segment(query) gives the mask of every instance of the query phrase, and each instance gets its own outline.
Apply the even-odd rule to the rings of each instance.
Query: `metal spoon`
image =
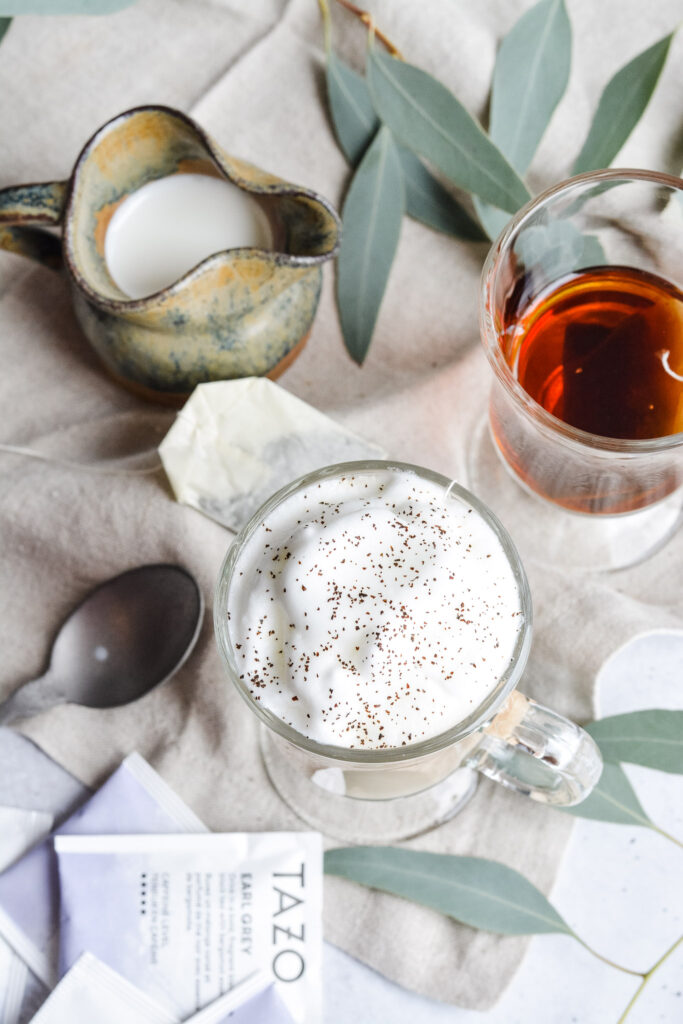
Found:
[[[104,582],[90,592],[63,623],[53,645],[49,668],[43,676],[22,686],[0,706],[0,725],[33,715],[66,701],[96,708],[108,708],[122,705],[137,699],[175,673],[192,651],[199,634],[204,610],[203,598],[194,577],[179,565],[153,564],[138,567]]]

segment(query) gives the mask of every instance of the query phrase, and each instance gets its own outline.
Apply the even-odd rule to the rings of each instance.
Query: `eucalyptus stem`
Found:
[[[318,0],[318,3],[321,14],[323,24],[324,42],[325,50],[328,55],[330,54],[332,48],[331,35],[331,17],[329,7],[327,0]]]
[[[623,1024],[644,989],[652,977],[668,958],[683,942],[683,934],[663,955],[653,966],[649,971],[642,976],[642,981],[620,1017],[617,1024]]]
[[[391,55],[399,59],[403,60],[403,56],[399,50],[387,36],[376,27],[373,17],[370,13],[358,7],[349,0],[336,0],[337,3],[358,18],[383,45]]]
[[[651,826],[652,830],[673,843],[679,847],[679,848],[683,849],[683,843],[675,837],[661,828],[653,824]]]
[[[590,946],[579,936],[572,932],[574,938],[590,953],[607,965],[624,973],[643,979],[647,977],[644,973],[627,968],[611,960],[598,952]]]

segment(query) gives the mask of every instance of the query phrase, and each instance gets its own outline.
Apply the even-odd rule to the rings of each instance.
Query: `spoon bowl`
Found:
[[[58,704],[68,702],[95,708],[108,708],[124,705],[139,698],[174,674],[189,656],[198,638],[204,611],[204,602],[196,580],[185,568],[170,564],[150,564],[132,569],[102,583],[89,592],[65,620],[53,644],[48,671],[38,679],[26,683],[0,706],[0,724],[8,724],[14,720],[36,714]]]

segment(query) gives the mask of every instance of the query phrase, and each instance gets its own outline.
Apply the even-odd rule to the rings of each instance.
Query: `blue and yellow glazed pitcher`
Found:
[[[69,181],[19,186],[0,190],[0,247],[67,271],[76,313],[84,332],[110,373],[125,386],[147,398],[178,404],[200,383],[211,380],[260,375],[277,376],[299,353],[307,339],[319,300],[322,274],[321,264],[335,255],[339,243],[340,221],[332,206],[316,193],[283,181],[225,153],[196,123],[179,111],[161,106],[146,106],[127,111],[105,124],[84,146]],[[115,210],[130,194],[152,180],[178,173],[201,173],[225,178],[252,195],[268,216],[274,240],[274,251],[242,247],[212,254],[170,286],[150,296],[132,301],[115,285],[103,257],[106,229]],[[62,225],[62,239],[33,225]]]

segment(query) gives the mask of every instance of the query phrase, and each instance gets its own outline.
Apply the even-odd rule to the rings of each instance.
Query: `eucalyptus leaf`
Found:
[[[608,264],[608,260],[599,238],[595,235],[583,235],[583,245],[581,254],[577,261],[576,270],[604,266]]]
[[[472,927],[509,935],[520,935],[557,932],[573,935],[571,929],[541,892],[522,875],[501,863],[479,858],[437,854],[392,847],[360,847],[332,849],[325,854],[325,872],[408,899],[436,910]]]
[[[341,148],[350,164],[355,166],[367,148],[378,129],[379,123],[365,79],[332,52],[327,53],[326,80],[329,104],[336,135]]]
[[[604,89],[586,140],[573,168],[575,174],[599,168],[608,167],[624,144],[643,113],[654,90],[665,62],[674,33],[668,35],[640,54],[616,73]]]
[[[515,255],[527,272],[534,271],[537,275],[542,273],[542,280],[549,282],[574,271],[583,249],[582,235],[572,221],[554,219],[547,223],[532,223],[520,229],[514,244]]]
[[[0,18],[0,41],[4,37],[10,26],[12,19],[8,17]]]
[[[476,213],[487,234],[488,238],[493,241],[497,239],[500,234],[511,218],[511,214],[481,200],[477,196],[473,196],[473,201]]]
[[[383,126],[378,131],[353,177],[342,211],[343,235],[337,263],[337,298],[344,341],[351,356],[358,364],[362,364],[370,343],[398,242],[405,204],[403,174],[398,153],[389,129]]]
[[[417,156],[408,148],[399,143],[397,145],[403,171],[406,195],[406,212],[412,217],[436,230],[454,237],[472,241],[484,241],[487,237],[477,222],[451,194],[428,170]]]
[[[542,0],[520,18],[502,42],[495,65],[492,88],[489,135],[520,175],[526,171],[556,107],[565,92],[570,73],[572,32],[564,0]]]
[[[517,258],[527,271],[534,273],[537,287],[549,285],[558,279],[590,267],[603,266],[608,262],[597,235],[583,235],[571,220],[557,219],[546,223],[534,223],[521,229],[514,243],[514,250]]]
[[[565,92],[570,73],[572,34],[564,0],[542,0],[518,20],[502,42],[495,65],[492,87],[489,132],[491,138],[519,174],[523,174],[527,169],[556,107]],[[508,213],[475,198],[475,210],[490,239],[495,240],[510,219]]]
[[[327,59],[327,85],[330,108],[337,139],[348,161],[355,166],[375,135],[380,123],[376,115],[365,78],[350,67],[331,51]],[[479,225],[409,149],[399,144],[398,149],[404,173],[406,200],[406,213],[434,229],[450,235],[468,240],[484,240],[485,236]]]
[[[132,5],[136,0],[0,0],[0,15],[100,15],[112,13]]]
[[[459,186],[504,210],[514,212],[530,198],[524,183],[481,127],[446,87],[421,69],[389,56],[372,47],[368,58],[368,81],[375,108],[380,118],[407,147],[425,158]]]
[[[606,761],[632,763],[672,773],[683,774],[683,710],[651,709],[604,718],[589,724],[586,728],[598,744]]]
[[[620,824],[653,827],[653,824],[644,811],[626,775],[620,765],[604,761],[601,777],[589,796],[577,805],[557,808],[565,812],[579,817]]]

